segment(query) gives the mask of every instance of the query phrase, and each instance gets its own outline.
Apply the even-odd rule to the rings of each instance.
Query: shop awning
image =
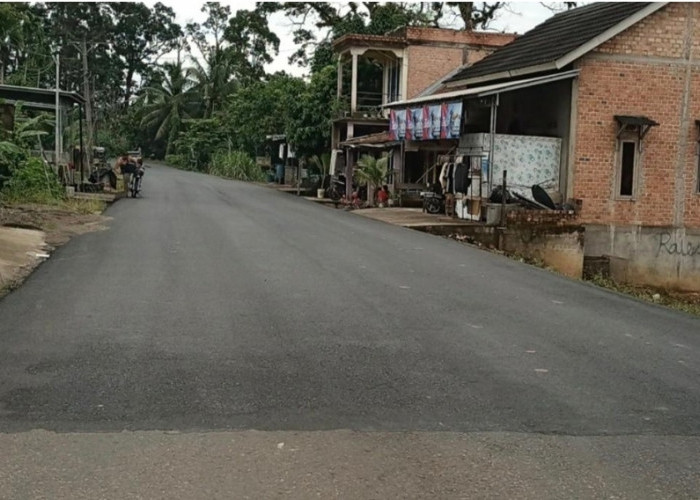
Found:
[[[579,69],[565,72],[552,74],[543,76],[476,87],[415,98],[402,101],[398,101],[387,104],[383,107],[391,108],[396,107],[404,107],[413,105],[439,101],[445,101],[458,98],[471,97],[483,97],[530,87],[542,85],[562,80],[574,78],[579,75]]]
[[[377,149],[386,149],[400,144],[400,141],[392,140],[390,136],[389,132],[381,132],[362,136],[349,139],[340,143],[340,147]]]

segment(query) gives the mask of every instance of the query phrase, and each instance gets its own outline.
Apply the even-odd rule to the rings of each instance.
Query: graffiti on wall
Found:
[[[663,252],[669,255],[677,255],[685,257],[691,257],[700,256],[700,241],[693,241],[682,238],[676,238],[669,232],[664,232],[659,235],[659,245],[657,251],[657,256]]]

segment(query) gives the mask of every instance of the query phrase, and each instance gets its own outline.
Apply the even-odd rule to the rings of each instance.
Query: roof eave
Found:
[[[507,71],[499,72],[476,77],[457,80],[444,83],[446,87],[451,88],[467,85],[471,85],[529,74],[551,70],[559,70],[575,61],[594,49],[665,6],[670,2],[654,2],[626,18],[621,22],[577,48],[554,61],[538,65]]]
[[[558,68],[555,62],[550,62],[543,64],[507,71],[476,77],[446,82],[446,87],[451,88],[483,83],[496,80],[508,79],[531,74],[557,70]]]
[[[669,2],[655,2],[631,15],[616,25],[592,39],[583,45],[565,55],[556,61],[557,69],[564,67],[579,59],[596,48],[639,22],[645,18],[666,6]]]

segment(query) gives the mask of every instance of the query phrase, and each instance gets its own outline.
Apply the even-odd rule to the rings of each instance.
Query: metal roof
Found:
[[[30,107],[44,109],[53,109],[55,106],[56,93],[55,89],[48,89],[9,85],[2,84],[0,87],[0,99],[7,103],[12,104],[19,102],[23,103],[26,107]],[[75,92],[59,91],[59,99],[60,105],[66,107],[74,104],[85,105],[85,99],[79,94]]]
[[[447,101],[453,99],[467,97],[482,97],[516,90],[529,87],[547,84],[553,82],[566,79],[574,78],[579,74],[579,70],[572,70],[538,77],[470,88],[415,98],[407,100],[390,103],[384,106],[390,108],[439,101]]]

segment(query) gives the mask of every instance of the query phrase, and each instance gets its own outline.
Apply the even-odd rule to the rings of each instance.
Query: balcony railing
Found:
[[[358,92],[355,113],[351,109],[351,95],[344,95],[340,97],[340,101],[339,112],[337,118],[354,116],[359,117],[371,117],[384,118],[384,114],[382,107],[384,100],[385,94],[378,92]],[[387,102],[397,101],[401,99],[400,95],[392,94]]]

